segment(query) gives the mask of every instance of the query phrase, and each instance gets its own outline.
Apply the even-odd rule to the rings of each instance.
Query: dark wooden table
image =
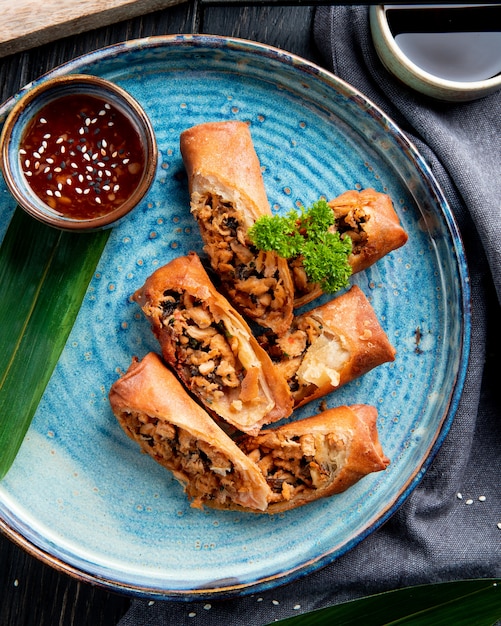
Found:
[[[60,64],[87,52],[122,41],[153,35],[181,33],[203,33],[237,37],[257,41],[279,47],[313,61],[320,62],[314,46],[311,33],[314,7],[297,2],[292,6],[274,2],[246,3],[200,0],[194,0],[150,14],[78,35],[68,37],[40,47],[0,59],[0,102],[4,101],[18,91],[20,87]],[[49,567],[27,553],[4,536],[0,535],[0,626],[113,626],[126,613],[130,601],[129,597],[109,592],[105,589],[80,582]]]

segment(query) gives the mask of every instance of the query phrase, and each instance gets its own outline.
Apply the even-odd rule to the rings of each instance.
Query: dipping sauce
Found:
[[[132,194],[141,181],[145,167],[145,154],[139,135],[129,118],[113,105],[93,95],[80,94],[64,96],[44,106],[27,128],[22,139],[19,154],[23,172],[33,192],[56,213],[75,219],[84,220],[102,216],[121,206]]]
[[[429,4],[417,6],[413,5],[385,5],[388,24],[398,46],[409,59],[428,73],[447,80],[462,82],[482,81],[497,76],[501,71],[501,5],[466,4],[462,5]]]

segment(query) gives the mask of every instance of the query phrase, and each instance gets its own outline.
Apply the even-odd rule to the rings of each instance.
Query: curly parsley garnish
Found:
[[[309,281],[313,283],[319,283],[324,292],[332,293],[347,286],[352,271],[347,259],[352,250],[351,238],[346,235],[342,237],[334,228],[335,220],[333,212],[325,200],[319,200],[307,209],[302,206],[300,212],[292,210],[285,215],[261,216],[248,231],[249,240],[260,250],[276,252],[280,256],[287,259],[302,257],[303,266]]]

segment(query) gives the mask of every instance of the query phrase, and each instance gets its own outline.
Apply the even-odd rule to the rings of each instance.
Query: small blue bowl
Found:
[[[111,226],[128,214],[143,198],[153,182],[157,164],[157,146],[154,132],[148,116],[135,99],[123,89],[110,81],[91,75],[73,74],[53,78],[27,91],[14,105],[4,125],[0,140],[0,164],[7,187],[18,203],[26,212],[43,223],[64,230],[85,232],[97,230]],[[23,169],[25,159],[22,148],[26,133],[38,114],[49,105],[57,106],[57,100],[68,96],[75,96],[77,100],[81,95],[82,102],[90,97],[97,98],[111,111],[125,121],[130,128],[130,133],[121,133],[126,146],[133,136],[138,144],[144,165],[137,175],[134,185],[120,204],[111,202],[113,187],[105,186],[107,193],[103,194],[100,188],[96,194],[100,194],[98,212],[73,216],[70,211],[66,213],[50,206],[48,196],[43,200],[34,190],[28,181],[28,176],[34,174]],[[69,159],[64,165],[65,179],[72,185],[71,192],[88,193],[77,180],[84,181],[83,161],[77,165]],[[100,163],[95,151],[95,172],[99,171],[101,184],[106,183],[106,164]],[[93,189],[97,188],[97,183],[91,182],[89,186],[94,185]],[[65,198],[71,205],[71,196]]]

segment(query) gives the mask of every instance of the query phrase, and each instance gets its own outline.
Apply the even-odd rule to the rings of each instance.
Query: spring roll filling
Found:
[[[128,427],[151,449],[150,453],[158,462],[169,467],[183,484],[187,495],[193,499],[192,507],[200,507],[205,502],[211,501],[223,505],[228,501],[238,502],[240,498],[238,485],[244,486],[244,481],[230,460],[225,455],[205,441],[194,436],[182,428],[162,421],[144,413],[134,411],[129,413]]]
[[[275,365],[287,380],[295,402],[299,402],[305,397],[309,395],[317,388],[328,382],[335,388],[340,382],[340,372],[351,355],[344,345],[343,337],[324,327],[322,321],[313,315],[306,315],[296,318],[294,325],[289,332],[279,337],[269,332],[258,338],[263,348],[267,351]]]
[[[193,194],[194,213],[201,228],[206,251],[210,258],[213,270],[218,273],[223,283],[230,292],[235,305],[254,319],[265,319],[272,320],[281,316],[281,311],[286,304],[287,293],[274,259],[270,264],[272,254],[257,250],[247,238],[247,230],[251,224],[245,224],[233,203],[224,201],[219,195],[210,193],[206,195]]]
[[[303,492],[319,490],[327,487],[336,471],[344,462],[347,452],[347,446],[346,442],[333,433],[321,434],[316,433],[290,437],[285,437],[272,433],[259,437],[246,439],[240,446],[252,461],[256,463],[263,474],[272,492],[270,503],[288,501]]]
[[[185,379],[190,381],[190,388],[209,404],[225,395],[235,396],[231,407],[238,411],[241,407],[240,392],[246,378],[246,371],[238,357],[240,346],[238,339],[230,334],[226,327],[224,320],[216,320],[205,302],[198,300],[189,294],[168,290],[163,293],[163,298],[160,303],[163,314],[162,324],[169,330],[175,345],[176,358],[178,365],[185,370]]]

